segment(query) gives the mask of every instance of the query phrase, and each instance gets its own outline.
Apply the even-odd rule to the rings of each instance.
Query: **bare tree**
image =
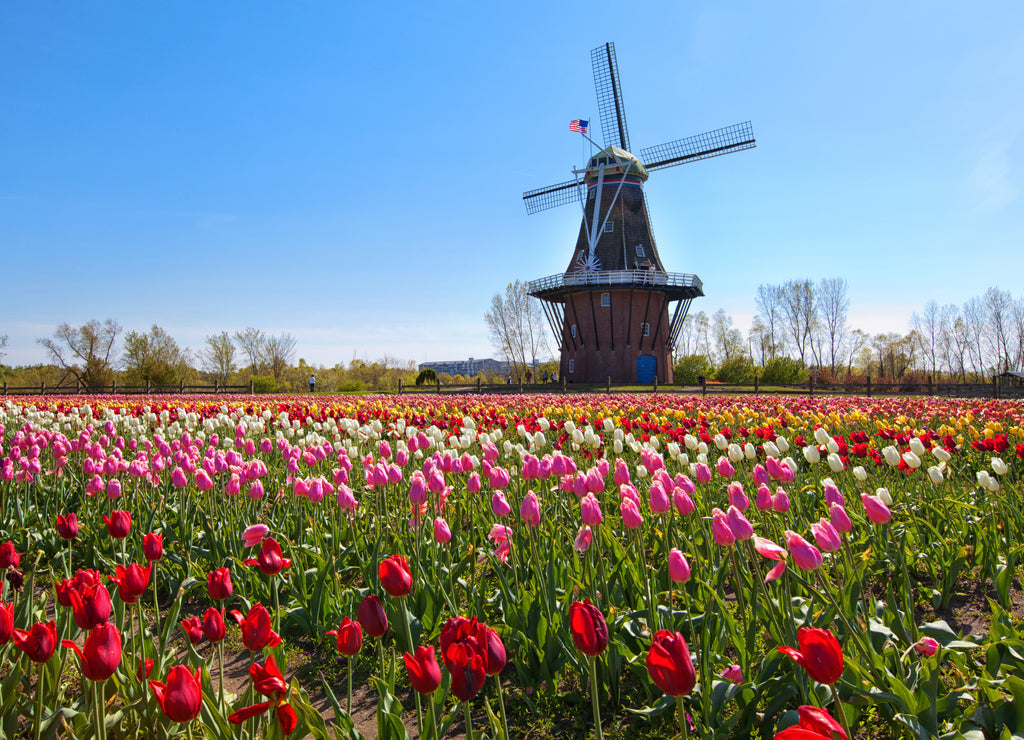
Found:
[[[248,327],[243,331],[235,331],[234,337],[243,354],[248,358],[251,375],[257,375],[264,358],[264,350],[267,338],[263,331],[253,327]]]
[[[964,304],[962,312],[965,329],[968,338],[967,347],[967,355],[970,360],[975,379],[982,379],[986,376],[985,358],[983,342],[986,326],[984,305],[980,299],[976,297],[970,299]]]
[[[855,329],[850,333],[847,347],[848,351],[847,374],[852,376],[855,365],[855,362],[860,363],[866,350],[868,362],[864,363],[866,371],[870,373],[870,338],[863,330]]]
[[[813,284],[808,279],[788,281],[782,288],[781,299],[781,314],[785,322],[787,332],[796,350],[801,361],[805,361],[809,340],[817,319],[814,296]]]
[[[728,361],[746,354],[742,334],[738,329],[732,328],[732,317],[726,314],[725,309],[718,309],[712,316],[712,335],[714,339],[716,355],[719,363]]]
[[[755,304],[768,337],[768,344],[769,360],[777,356],[784,350],[783,329],[782,290],[781,286],[762,284],[758,288],[755,298]]]
[[[1010,291],[1002,291],[997,288],[990,287],[982,298],[987,316],[987,329],[986,333],[991,352],[992,367],[997,371],[1001,370],[1006,371],[1010,370],[1013,326],[1013,308],[1014,302]]]
[[[763,368],[773,356],[773,346],[770,332],[760,315],[754,315],[748,335],[748,345],[751,358]]]
[[[712,357],[712,350],[710,336],[710,321],[707,315],[704,311],[699,311],[694,316],[695,349],[697,354],[705,356],[710,362]]]
[[[295,356],[296,340],[288,332],[284,332],[279,335],[272,335],[266,338],[263,345],[263,359],[269,365],[275,380],[280,381]]]
[[[227,331],[217,334],[206,336],[206,346],[200,351],[199,356],[204,370],[214,375],[220,383],[226,383],[228,378],[236,370],[234,360],[236,349]]]
[[[83,385],[88,388],[97,388],[106,386],[112,381],[116,356],[116,341],[123,328],[113,319],[108,319],[103,324],[94,319],[75,329],[65,322],[58,326],[52,338],[40,338],[36,341],[47,350],[53,363],[70,373]]]
[[[530,366],[536,362],[541,352],[549,352],[545,330],[543,313],[538,300],[530,295],[526,284],[519,280],[507,285],[504,296],[496,294],[492,297],[491,306],[484,317],[492,343],[499,354],[506,361],[517,378],[522,377]]]
[[[834,278],[824,278],[819,281],[816,297],[817,311],[820,316],[824,337],[827,341],[830,371],[835,375],[837,364],[837,358],[840,353],[846,330],[846,321],[849,308],[849,300],[847,292],[847,282],[845,278],[838,277]]]
[[[7,334],[0,334],[0,361],[6,354],[5,350],[8,342],[8,338]]]
[[[942,312],[936,301],[931,300],[925,306],[922,314],[913,313],[910,323],[918,342],[924,361],[929,365],[932,376],[937,374],[939,357],[941,353],[942,336]]]
[[[1024,298],[1014,300],[1012,314],[1016,340],[1014,346],[1013,370],[1024,370]]]

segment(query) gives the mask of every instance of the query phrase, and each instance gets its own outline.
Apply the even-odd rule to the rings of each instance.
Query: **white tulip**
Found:
[[[787,466],[794,474],[798,469],[796,462],[790,457],[785,457],[781,462]]]
[[[766,456],[777,459],[781,457],[781,453],[779,447],[774,443],[770,441],[766,441],[763,445]]]
[[[502,446],[505,454],[509,454],[514,450],[512,443],[508,440],[504,440]]]
[[[1000,489],[1000,485],[999,481],[995,478],[990,476],[987,487],[989,492],[994,493],[998,492]]]
[[[879,487],[881,488],[876,489],[875,495],[880,499],[888,506],[893,506],[893,500],[890,493],[888,489],[884,487]]]
[[[564,422],[564,427],[565,431],[571,434],[576,428],[574,423],[571,419]]]
[[[678,458],[678,462],[680,466],[684,466],[689,465],[689,455],[686,453],[681,453]]]
[[[666,448],[671,458],[673,459],[677,459],[680,453],[680,449],[678,443],[671,442],[666,445]]]
[[[811,464],[817,464],[820,460],[820,454],[816,446],[812,445],[809,445],[803,448],[803,455],[806,461]]]
[[[700,454],[707,455],[708,447],[706,443],[702,441],[698,445],[697,450]]]
[[[752,443],[748,442],[744,445],[743,450],[744,455],[748,460],[752,460],[756,458],[756,449]]]
[[[840,472],[844,469],[844,465],[839,455],[835,453],[830,453],[827,458],[829,466],[833,472]]]
[[[923,444],[920,439],[916,437],[912,437],[909,441],[909,447],[912,452],[920,457],[925,454],[926,450]]]
[[[611,433],[614,431],[615,425],[613,420],[609,418],[605,418],[603,422],[603,428],[606,433]]]
[[[921,458],[913,452],[909,450],[903,454],[902,459],[910,468],[915,469],[919,468],[922,463]]]
[[[1006,475],[1009,469],[1007,465],[1001,457],[993,457],[991,460],[991,466],[993,471],[1000,476]]]
[[[894,467],[898,466],[901,458],[898,450],[893,446],[886,446],[882,451],[885,460],[890,466]]]
[[[930,466],[927,470],[928,476],[932,484],[937,486],[945,480],[942,471],[936,466]]]
[[[743,458],[743,450],[738,444],[733,443],[728,446],[728,455],[731,462],[736,463],[740,462]]]
[[[981,470],[976,472],[976,479],[980,486],[987,489],[991,478],[987,470]]]
[[[649,442],[651,447],[656,450],[660,449],[661,443],[657,436],[651,436]]]
[[[784,453],[789,450],[790,446],[787,440],[783,436],[778,436],[775,440],[774,444],[780,452]]]
[[[637,478],[642,479],[648,477],[648,469],[642,464],[636,465],[636,474]]]
[[[613,433],[613,439],[623,441],[625,437],[623,430],[619,428],[616,428]]]
[[[518,435],[521,436],[525,436],[527,433],[524,425],[521,424],[517,426],[516,430]]]
[[[684,438],[684,443],[687,449],[694,451],[698,449],[698,442],[697,438],[690,434],[686,434]]]
[[[944,448],[940,446],[937,446],[932,449],[932,453],[936,458],[942,462],[948,462],[952,457],[950,453]]]
[[[819,445],[825,445],[831,438],[827,430],[823,427],[818,427],[814,432],[814,437]]]
[[[533,437],[533,442],[534,448],[539,450],[544,448],[546,445],[546,437],[542,431],[537,431]]]
[[[578,429],[574,428],[571,434],[572,439],[573,443],[579,445],[584,442],[584,436],[582,432]]]
[[[708,465],[708,458],[706,453],[699,453],[696,458],[697,462],[703,464]]]
[[[833,454],[838,453],[839,449],[839,445],[834,440],[830,439],[825,445],[828,452]]]
[[[616,455],[621,455],[623,450],[623,443],[621,439],[613,439],[613,449]]]
[[[714,442],[718,449],[724,451],[727,447],[729,443],[723,434],[720,433],[715,435]]]
[[[859,481],[862,482],[866,481],[868,476],[867,472],[863,466],[856,466],[853,470],[854,477]]]

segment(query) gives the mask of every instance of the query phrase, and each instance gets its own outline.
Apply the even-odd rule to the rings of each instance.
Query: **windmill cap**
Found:
[[[610,174],[618,174],[625,171],[628,166],[628,174],[638,176],[645,182],[648,178],[647,170],[636,156],[625,150],[613,145],[608,147],[594,155],[588,160],[586,179],[597,178],[600,163],[606,165],[605,172],[606,176]]]

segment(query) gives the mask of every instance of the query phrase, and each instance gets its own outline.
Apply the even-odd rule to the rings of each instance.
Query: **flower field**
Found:
[[[0,737],[443,737],[580,737],[1001,738],[1024,734],[1024,643],[1017,572],[1024,544],[1024,403],[925,399],[554,396],[283,397],[10,398],[0,410],[0,659]],[[957,605],[971,588],[989,597],[969,629],[958,623]],[[352,696],[370,691],[377,707],[373,728],[352,722]],[[224,663],[241,655],[249,667],[248,681],[224,684]],[[298,680],[288,662],[309,653],[325,670]]]

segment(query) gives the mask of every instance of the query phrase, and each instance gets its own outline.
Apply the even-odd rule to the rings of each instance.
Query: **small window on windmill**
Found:
[[[568,373],[572,374],[573,372],[574,374],[574,359],[570,358],[568,361]]]
[[[601,293],[601,307],[610,307],[610,293]]]
[[[645,337],[650,335],[650,324],[645,322],[646,323],[641,323],[640,327],[641,331],[641,335]]]
[[[644,247],[641,245],[637,245],[636,248],[636,256],[642,258],[646,256],[645,253]]]
[[[588,194],[588,199],[593,199],[595,198],[596,190],[595,188],[590,188]]]
[[[570,328],[570,333],[572,338],[576,338],[577,336],[577,326],[576,324],[572,324]]]
[[[610,233],[614,231],[614,221],[609,220],[605,223],[604,230],[605,233]]]

